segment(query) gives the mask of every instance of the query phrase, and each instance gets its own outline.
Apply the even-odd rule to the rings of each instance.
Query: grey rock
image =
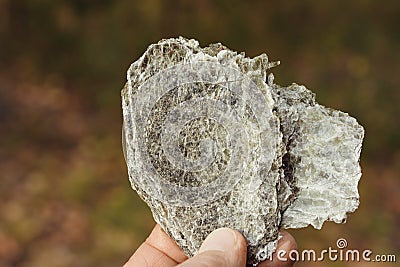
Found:
[[[280,62],[270,62],[265,53],[252,59],[231,50],[220,44],[213,44],[202,49],[196,40],[181,38],[164,40],[150,46],[144,54],[131,65],[127,73],[127,82],[122,91],[123,121],[123,149],[132,186],[149,206],[156,221],[172,237],[188,256],[194,255],[207,235],[218,227],[229,227],[239,230],[246,238],[248,245],[248,265],[255,265],[271,256],[276,247],[280,228],[300,228],[310,224],[319,229],[326,220],[344,222],[347,212],[353,212],[358,206],[358,197],[357,185],[361,175],[359,160],[364,131],[354,118],[345,113],[326,108],[316,103],[314,95],[304,87],[294,84],[286,88],[274,84],[272,74],[268,74],[270,68],[276,66]]]

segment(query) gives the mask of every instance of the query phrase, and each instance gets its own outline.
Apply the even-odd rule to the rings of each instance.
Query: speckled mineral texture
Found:
[[[131,65],[127,73],[127,82],[122,91],[123,119],[123,145],[129,176],[132,186],[151,209],[155,220],[178,244],[189,257],[194,255],[207,235],[218,227],[228,227],[236,229],[243,233],[248,243],[248,265],[254,265],[270,256],[276,247],[280,228],[300,228],[310,224],[319,229],[325,221],[345,222],[347,212],[352,212],[358,207],[359,199],[357,187],[361,174],[359,159],[364,131],[354,118],[345,113],[323,107],[315,102],[314,94],[303,86],[294,84],[285,88],[273,83],[273,75],[267,72],[279,62],[269,62],[267,56],[263,54],[252,59],[231,50],[220,44],[213,44],[202,49],[196,40],[181,38],[164,40],[150,46],[142,56]]]

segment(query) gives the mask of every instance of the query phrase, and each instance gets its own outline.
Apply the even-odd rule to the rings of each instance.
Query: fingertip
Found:
[[[222,251],[237,251],[241,252],[246,249],[246,242],[242,234],[236,230],[228,228],[219,228],[210,233],[204,241],[199,250],[198,253],[211,250]]]
[[[281,237],[278,242],[277,247],[275,251],[272,255],[272,260],[271,258],[264,261],[259,264],[258,267],[290,267],[294,265],[294,262],[290,259],[290,255],[291,251],[293,251],[297,250],[297,243],[295,239],[289,232],[282,230],[280,232]]]
[[[233,248],[232,251],[234,255],[233,260],[235,264],[239,263],[240,264],[236,266],[245,266],[246,261],[247,257],[247,243],[245,238],[242,233],[238,231],[233,229],[229,229],[233,234],[235,237],[235,243]]]
[[[204,241],[198,252],[195,256],[179,266],[219,266],[240,267],[245,266],[246,262],[247,245],[245,239],[241,233],[235,230],[228,228],[220,228],[210,233]]]
[[[236,242],[237,246],[236,248],[239,254],[244,256],[246,260],[247,252],[247,242],[243,234],[236,230],[231,230],[234,231],[236,238]]]
[[[182,250],[170,236],[165,232],[159,224],[156,224],[148,238],[146,239],[145,243],[146,243],[162,252],[163,253],[174,260],[179,263],[182,262],[188,258]]]
[[[280,233],[282,237],[281,238],[278,243],[277,249],[285,250],[286,251],[297,250],[298,247],[295,238],[288,232],[284,230],[281,230]]]

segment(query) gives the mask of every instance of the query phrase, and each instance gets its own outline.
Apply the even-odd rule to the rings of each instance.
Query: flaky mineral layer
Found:
[[[269,62],[265,53],[252,59],[232,51],[220,44],[214,44],[202,49],[197,41],[181,38],[164,40],[150,46],[140,59],[133,63],[128,71],[127,82],[122,92],[124,125],[123,129],[124,153],[132,186],[149,206],[157,223],[175,240],[188,256],[194,255],[207,235],[218,227],[228,227],[236,229],[243,233],[248,243],[248,265],[254,265],[270,256],[276,247],[279,228],[300,228],[310,224],[319,229],[326,220],[344,222],[347,212],[353,212],[358,206],[357,184],[362,174],[358,163],[364,131],[354,118],[345,113],[326,108],[316,103],[313,94],[303,86],[294,84],[288,87],[281,87],[273,83],[273,75],[266,76],[268,69],[278,64]]]

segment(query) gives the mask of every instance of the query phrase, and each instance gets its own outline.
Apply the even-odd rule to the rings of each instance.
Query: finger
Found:
[[[289,267],[293,266],[294,262],[290,260],[289,255],[290,255],[290,251],[297,250],[297,244],[293,236],[289,234],[289,233],[285,231],[281,231],[282,238],[278,241],[278,244],[275,252],[273,253],[272,257],[272,261],[269,259],[259,264],[258,267]]]
[[[179,267],[239,267],[245,267],[246,261],[246,254],[247,248],[245,239],[239,232],[228,228],[221,228],[212,232],[205,240],[196,255],[183,263]]]
[[[146,240],[136,251],[124,266],[125,267],[131,267],[138,266],[149,267],[164,266],[166,267],[175,266],[180,263],[187,259],[187,257],[178,245],[163,231],[161,227],[157,224],[149,236]]]

